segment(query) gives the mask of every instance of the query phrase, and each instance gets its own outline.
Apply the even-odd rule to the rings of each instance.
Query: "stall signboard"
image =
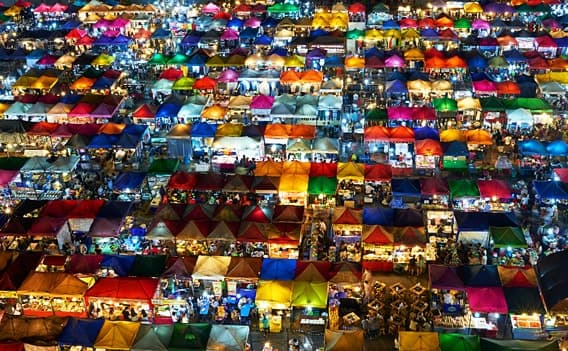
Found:
[[[228,281],[227,284],[228,295],[231,296],[236,296],[237,294],[237,282],[235,281]],[[215,285],[214,286],[215,288]]]
[[[221,296],[222,294],[222,285],[221,281],[213,281],[212,283],[213,291],[215,296]]]

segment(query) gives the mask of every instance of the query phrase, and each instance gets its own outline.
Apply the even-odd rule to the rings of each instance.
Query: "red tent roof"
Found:
[[[35,123],[32,127],[27,133],[29,135],[35,135],[48,136],[52,135],[59,126],[57,123],[52,123],[41,121],[42,122]]]
[[[356,210],[345,207],[343,208],[336,208],[335,211],[342,211],[341,213],[336,215],[333,224],[344,224],[355,225],[362,224],[362,210]]]
[[[28,235],[35,236],[56,236],[58,232],[66,222],[65,218],[40,217],[38,217],[31,227],[28,231]]]
[[[203,77],[203,78],[196,80],[193,86],[194,89],[199,90],[214,90],[216,85],[216,81],[212,78],[208,77]]]
[[[265,225],[261,223],[247,222],[242,222],[240,226],[238,235],[237,240],[247,242],[266,242],[267,239],[265,235],[266,230]]]
[[[272,216],[269,209],[265,208],[261,208],[260,206],[253,206],[250,208],[246,208],[242,220],[247,221],[259,223],[270,223]]]
[[[391,228],[387,228],[382,226],[376,225],[365,225],[363,232],[363,242],[369,244],[386,245],[390,245],[394,244],[394,236],[390,230]]]
[[[420,180],[421,193],[427,195],[446,195],[450,193],[448,184],[445,179],[437,178],[424,178]]]
[[[221,190],[225,184],[225,180],[224,175],[219,174],[215,173],[197,173],[197,180],[194,186],[194,190],[207,191],[214,191]]]
[[[146,104],[143,104],[134,111],[132,117],[137,118],[153,119],[157,110],[156,108],[153,108]]]
[[[179,172],[175,172],[170,178],[168,182],[167,189],[187,190],[192,190],[197,182],[197,173]]]
[[[75,200],[52,200],[47,203],[45,207],[41,210],[40,216],[44,217],[44,216],[48,217],[61,218],[68,218],[68,214],[77,206],[78,202]]]
[[[316,163],[312,162],[311,164],[309,177],[319,177],[321,176],[326,177],[335,177],[337,174],[337,163]]]
[[[389,181],[392,177],[392,169],[391,165],[387,164],[375,164],[371,165],[367,164],[365,167],[365,174],[364,179],[367,181]]]
[[[554,171],[559,178],[561,182],[566,183],[568,183],[568,168],[558,168],[554,169]]]
[[[103,259],[103,255],[86,255],[76,254],[71,256],[70,260],[67,265],[66,272],[76,274],[95,274],[100,267],[100,265]]]
[[[319,273],[327,280],[330,278],[332,267],[331,262],[323,261],[309,261],[297,260],[296,265],[295,278],[302,274],[305,270],[311,266],[316,268]]]
[[[415,146],[415,150],[417,155],[432,156],[443,156],[443,150],[441,146],[440,142],[430,139],[425,139],[416,141]]]
[[[403,126],[399,126],[390,130],[390,141],[410,142],[414,141],[414,132],[411,128]]]
[[[413,108],[412,114],[413,120],[437,120],[437,118],[436,113],[434,109],[429,107],[424,106],[422,107],[417,107]]]
[[[100,210],[104,204],[104,200],[80,200],[72,210],[68,213],[68,218],[95,218]]]
[[[119,300],[145,300],[150,304],[159,282],[159,279],[140,277],[117,277],[115,278],[102,278],[97,281],[93,287],[86,292],[87,303],[90,298],[109,298]]]
[[[495,197],[498,199],[510,199],[512,195],[511,190],[509,186],[505,181],[496,179],[490,180],[478,180],[478,186],[481,198],[491,198]]]
[[[365,13],[366,11],[366,9],[364,5],[358,2],[351,4],[348,8],[348,12],[351,13]]]

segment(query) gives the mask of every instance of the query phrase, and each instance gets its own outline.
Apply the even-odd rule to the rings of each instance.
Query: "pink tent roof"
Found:
[[[72,110],[68,113],[68,116],[73,117],[89,117],[91,112],[96,108],[92,105],[84,102],[79,102],[78,104],[74,106]]]
[[[239,74],[233,70],[229,69],[227,69],[221,73],[218,78],[218,81],[221,82],[225,83],[232,82],[237,82],[238,80]]]
[[[238,40],[239,38],[239,33],[232,29],[228,28],[221,34],[220,39],[223,40]]]
[[[54,55],[46,54],[41,59],[36,62],[37,65],[53,65],[57,61],[59,57]]]
[[[220,10],[219,6],[215,4],[210,2],[202,8],[202,14],[208,13],[211,14],[215,14],[219,12]]]
[[[475,19],[472,23],[472,28],[475,29],[489,30],[491,26],[490,23],[482,19]]]
[[[465,289],[469,303],[470,309],[472,312],[508,314],[508,308],[502,287],[470,287]]]
[[[496,179],[490,180],[478,180],[478,186],[480,193],[481,198],[491,198],[495,197],[499,199],[510,199],[512,196],[512,192],[509,186],[505,181]]]
[[[255,28],[256,28],[260,27],[261,23],[260,19],[255,17],[254,17],[247,19],[244,24],[244,27]]]
[[[120,228],[122,224],[122,218],[105,218],[99,217],[101,218],[96,218],[91,226],[89,233],[90,237],[117,237],[120,233]]]
[[[59,4],[61,3],[57,3],[52,6],[51,7],[50,11],[51,13],[64,12],[67,10],[68,6],[67,5]]]
[[[111,25],[109,26],[112,28],[123,28],[127,26],[130,22],[129,20],[124,18],[119,17],[114,20],[113,20]]]
[[[393,68],[398,67],[405,67],[406,63],[405,63],[404,59],[397,55],[393,55],[385,60],[385,67],[389,67]]]
[[[424,106],[422,107],[414,107],[412,111],[412,116],[414,120],[427,120],[432,121],[437,120],[437,118],[436,113],[434,109],[429,107]]]
[[[411,107],[399,106],[397,107],[388,107],[387,111],[387,115],[389,120],[412,120],[413,118],[413,110]]]
[[[42,3],[33,10],[34,13],[45,13],[50,12],[51,8],[51,6]]]
[[[491,81],[484,79],[485,80],[475,81],[472,84],[475,92],[489,93],[498,91],[497,90],[496,84]]]
[[[251,109],[271,109],[274,103],[274,97],[272,96],[258,95],[252,98],[250,106]]]
[[[105,19],[101,19],[97,21],[97,22],[93,24],[93,28],[98,29],[105,28],[109,28],[109,26],[113,22]]]
[[[119,31],[115,29],[107,29],[103,34],[104,36],[112,38],[116,38],[117,37],[121,34],[120,31]]]
[[[6,187],[19,172],[18,170],[0,170],[0,187]]]

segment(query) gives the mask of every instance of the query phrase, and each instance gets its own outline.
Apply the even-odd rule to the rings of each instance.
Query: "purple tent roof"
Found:
[[[111,118],[114,113],[115,109],[115,107],[110,105],[106,103],[101,103],[96,109],[91,112],[91,116],[94,118]]]
[[[496,14],[511,13],[511,14],[516,12],[514,8],[503,3],[488,3],[490,4],[483,5],[483,8],[484,12],[494,13]]]
[[[227,69],[220,74],[218,78],[218,82],[222,82],[226,83],[231,82],[237,82],[239,75],[238,73],[230,69]]]
[[[325,52],[319,48],[314,48],[307,53],[306,58],[313,59],[322,59],[326,57],[327,56]]]
[[[458,275],[456,267],[441,265],[430,265],[429,270],[430,282],[431,288],[439,289],[456,290],[464,290],[465,288],[463,282]]]
[[[239,32],[236,31],[230,28],[228,28],[221,34],[220,39],[223,40],[238,40],[239,38]]]
[[[104,35],[100,37],[99,37],[94,44],[97,45],[111,45],[113,42],[113,38]]]
[[[385,67],[403,67],[405,66],[405,62],[404,59],[397,55],[393,55],[385,60]]]

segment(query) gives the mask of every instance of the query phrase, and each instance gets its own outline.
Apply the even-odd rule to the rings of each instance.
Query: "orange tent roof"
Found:
[[[283,162],[267,161],[260,161],[256,163],[255,176],[260,176],[281,177],[283,169]]]
[[[323,72],[315,70],[309,70],[304,72],[301,76],[301,81],[307,83],[321,83],[323,80]]]
[[[292,83],[300,81],[300,76],[296,71],[290,70],[282,73],[280,79],[281,83]]]
[[[207,76],[200,79],[196,80],[194,84],[193,85],[193,89],[200,90],[212,90],[214,89],[216,85],[216,81],[212,78],[211,78]]]
[[[436,26],[440,28],[447,27],[453,27],[454,23],[455,22],[451,19],[445,16],[436,20]]]
[[[97,133],[102,134],[117,135],[122,133],[123,129],[125,128],[125,124],[121,124],[111,122],[104,124],[103,124]]]
[[[298,175],[309,175],[310,171],[311,164],[309,162],[291,161],[286,161],[283,165],[282,170],[283,174]]]
[[[97,80],[96,78],[88,78],[83,76],[81,77],[71,84],[70,89],[73,90],[85,90],[89,89],[94,85]]]
[[[500,95],[520,95],[521,93],[520,88],[517,83],[516,83],[512,81],[504,81],[502,82],[496,82],[495,84],[497,92]]]
[[[492,137],[489,131],[481,129],[476,129],[472,130],[468,130],[466,133],[466,137],[467,143],[472,144],[488,145],[492,145],[493,143]]]
[[[561,57],[557,57],[559,58],[556,58],[548,60],[548,64],[550,69],[568,69],[568,62],[562,58]]]
[[[390,134],[388,128],[381,126],[371,126],[373,127],[369,127],[365,128],[364,135],[364,140],[367,141],[388,141],[390,137]]]
[[[435,56],[436,57],[432,57],[425,60],[425,68],[428,69],[438,69],[446,67],[446,60],[443,59]]]
[[[226,116],[227,112],[227,108],[223,107],[219,104],[215,104],[203,110],[201,115],[203,118],[210,119],[215,119],[217,120],[222,119]]]
[[[509,35],[508,35],[501,37],[497,37],[497,41],[500,46],[518,46],[518,41],[513,37]]]
[[[344,64],[346,68],[365,68],[365,59],[360,57],[352,56],[351,57],[347,57]]]
[[[315,126],[305,125],[293,125],[290,132],[289,137],[292,138],[297,138],[312,139],[315,137],[315,133],[316,129]]]
[[[456,55],[454,55],[446,60],[446,63],[447,67],[452,68],[468,68],[468,65],[466,61],[462,58]]]
[[[415,145],[416,149],[416,155],[433,156],[443,156],[443,151],[441,145],[438,141],[430,139],[426,139],[422,140],[418,140]]]
[[[280,139],[289,137],[292,131],[292,127],[291,125],[281,124],[275,123],[277,124],[268,124],[265,129],[264,136],[270,138],[278,138]]]
[[[440,141],[443,142],[447,142],[460,141],[464,142],[466,139],[464,134],[461,130],[453,129],[447,129],[440,132]]]

